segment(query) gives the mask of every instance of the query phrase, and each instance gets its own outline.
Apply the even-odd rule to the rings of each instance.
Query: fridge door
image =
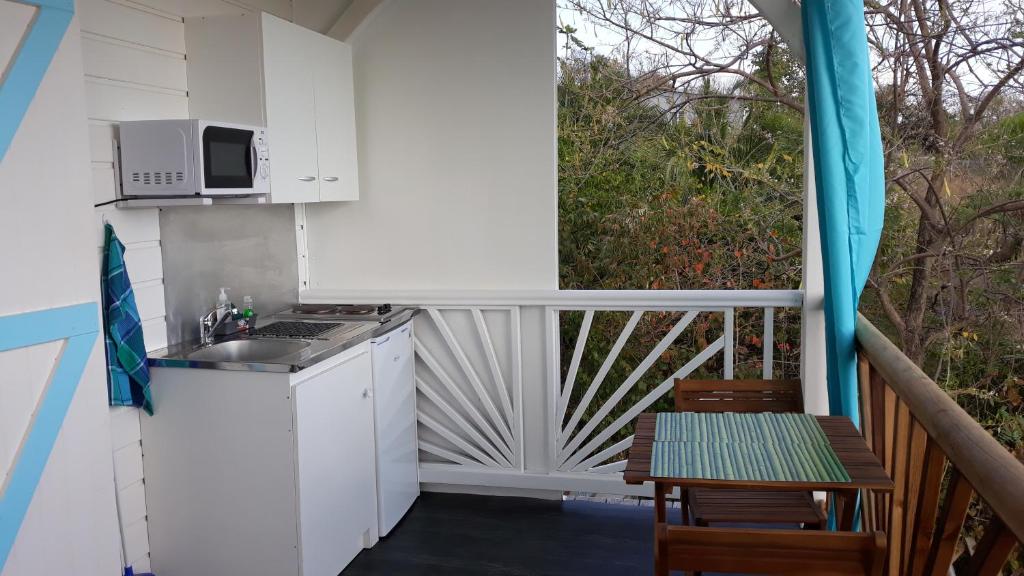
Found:
[[[412,323],[408,322],[373,342],[373,372],[378,494],[379,536],[386,536],[404,515],[419,495],[415,380]]]

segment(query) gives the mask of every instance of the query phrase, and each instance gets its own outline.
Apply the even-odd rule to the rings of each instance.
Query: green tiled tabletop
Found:
[[[769,481],[849,482],[850,478],[838,459],[822,429],[812,414],[751,413],[657,413],[654,439],[651,455],[651,476],[661,477]]]

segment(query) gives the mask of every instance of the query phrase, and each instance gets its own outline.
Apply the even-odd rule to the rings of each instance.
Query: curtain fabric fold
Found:
[[[855,342],[855,326],[859,299],[875,257],[883,225],[885,188],[882,148],[866,33],[864,7],[862,0],[804,0],[801,4],[807,76],[807,112],[810,116],[816,188],[824,273],[827,368],[830,414],[848,416],[859,426],[859,413]]]

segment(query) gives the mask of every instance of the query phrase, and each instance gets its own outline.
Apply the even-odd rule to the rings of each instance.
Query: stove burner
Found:
[[[300,304],[293,307],[292,312],[296,314],[323,315],[332,314],[338,307],[334,305],[322,304]]]
[[[292,314],[326,316],[384,316],[388,314],[393,310],[391,304],[375,305],[368,304],[362,305],[306,304],[300,304],[294,306],[291,310]]]
[[[278,321],[257,330],[257,334],[261,336],[287,338],[316,338],[329,331],[342,325],[341,323],[330,323],[326,322],[320,323],[300,322]]]

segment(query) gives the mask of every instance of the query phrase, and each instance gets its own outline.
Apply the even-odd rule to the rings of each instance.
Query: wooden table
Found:
[[[655,498],[655,533],[666,521],[665,495],[676,487],[687,488],[710,488],[755,490],[824,491],[833,493],[839,530],[851,530],[854,522],[854,511],[857,493],[862,489],[880,492],[893,492],[894,485],[882,465],[848,417],[816,416],[817,420],[835,453],[850,477],[850,482],[725,480],[701,478],[657,477],[651,475],[651,455],[655,432],[656,413],[644,413],[639,416],[624,475],[625,483],[632,484],[653,483]],[[657,574],[664,561],[665,555],[656,538],[655,562]]]

